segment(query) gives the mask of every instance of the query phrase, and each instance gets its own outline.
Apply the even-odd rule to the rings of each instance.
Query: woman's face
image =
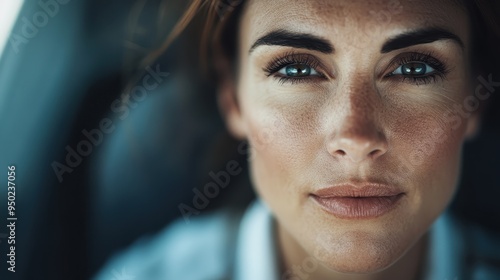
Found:
[[[469,43],[468,19],[466,11],[454,1],[390,1],[314,0],[284,1],[251,0],[246,3],[239,31],[239,76],[221,90],[222,104],[230,130],[237,136],[248,139],[251,146],[251,174],[257,193],[273,212],[282,231],[305,253],[316,256],[325,266],[340,272],[373,272],[388,267],[406,253],[423,235],[453,197],[457,183],[463,140],[474,130],[476,118],[464,114],[464,100],[471,91],[468,57]],[[352,199],[331,198],[335,196],[366,196]],[[346,190],[342,193],[334,192],[342,187]]]

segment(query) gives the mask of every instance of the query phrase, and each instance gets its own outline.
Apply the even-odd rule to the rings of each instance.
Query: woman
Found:
[[[470,268],[464,257],[471,248],[466,246],[466,230],[494,248],[496,242],[478,230],[468,228],[448,214],[446,210],[457,189],[463,143],[477,132],[482,107],[499,84],[493,75],[479,75],[489,70],[480,41],[490,34],[478,33],[481,22],[476,16],[482,5],[461,1],[354,1],[340,0],[276,1],[250,0],[224,2],[210,1],[205,37],[214,39],[210,52],[219,87],[218,98],[220,108],[231,134],[238,139],[247,140],[251,148],[250,169],[253,186],[259,198],[242,217],[225,212],[176,224],[147,245],[143,244],[112,262],[100,277],[109,277],[110,268],[127,267],[139,279],[491,279],[500,278],[500,269],[493,267]],[[170,43],[203,5],[204,1],[194,1],[166,44]],[[141,259],[153,255],[153,261]]]

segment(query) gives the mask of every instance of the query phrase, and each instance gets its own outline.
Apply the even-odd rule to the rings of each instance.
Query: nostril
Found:
[[[384,135],[376,130],[371,131],[368,129],[364,129],[361,131],[344,131],[344,133],[336,133],[329,136],[326,145],[327,150],[331,156],[335,157],[339,160],[344,160],[348,159],[353,162],[358,163],[366,159],[375,160],[383,155],[387,152],[388,144]]]
[[[346,139],[341,139],[342,141],[333,141],[330,146],[329,150],[331,155],[340,159],[344,158],[348,158],[352,161],[357,163],[367,159],[375,160],[386,153],[386,145],[383,143],[379,143],[376,141],[346,141]]]
[[[379,149],[374,150],[369,153],[370,158],[371,157],[374,158],[378,156],[378,155],[382,153],[383,152]]]
[[[337,150],[336,153],[341,156],[345,156],[346,154],[346,152],[342,150]]]

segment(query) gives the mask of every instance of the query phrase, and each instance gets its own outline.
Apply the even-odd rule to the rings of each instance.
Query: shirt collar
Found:
[[[234,279],[239,280],[272,279],[279,279],[278,272],[276,249],[274,237],[275,236],[272,216],[268,208],[258,199],[248,209],[242,219],[238,236],[236,252],[236,258],[235,275]]]
[[[434,223],[431,227],[430,232],[430,239],[424,272],[424,279],[429,280],[437,279],[450,280],[460,279],[461,275],[462,267],[465,263],[465,240],[459,222],[454,219],[449,210],[443,213]]]

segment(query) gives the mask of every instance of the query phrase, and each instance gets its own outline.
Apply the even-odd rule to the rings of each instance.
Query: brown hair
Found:
[[[152,63],[161,56],[193,21],[197,17],[202,17],[202,23],[201,32],[199,40],[200,44],[199,53],[201,65],[203,70],[218,70],[216,63],[220,62],[221,55],[232,60],[236,58],[235,54],[236,44],[236,34],[239,23],[239,15],[243,9],[245,0],[192,0],[182,15],[161,45],[144,58],[141,64],[141,69]]]

